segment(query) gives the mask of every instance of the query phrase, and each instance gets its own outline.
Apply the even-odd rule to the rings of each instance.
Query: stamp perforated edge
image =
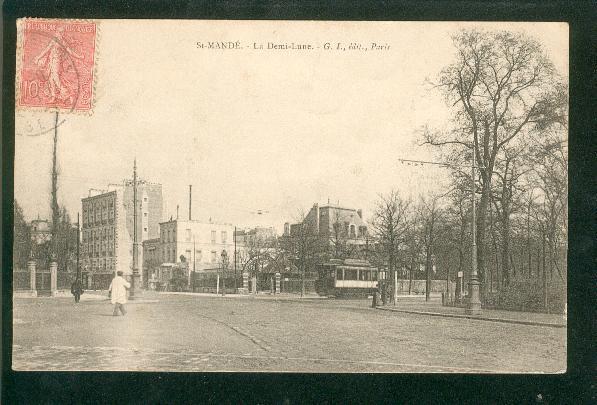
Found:
[[[101,24],[99,20],[81,19],[63,19],[36,17],[25,17],[17,19],[17,38],[15,84],[15,113],[22,111],[55,112],[69,114],[75,114],[85,116],[91,116],[95,107],[97,90],[97,70],[98,60],[100,56],[99,47],[101,36]],[[91,106],[88,110],[67,109],[56,107],[24,106],[19,104],[19,100],[21,88],[20,83],[21,75],[21,71],[23,64],[24,28],[26,21],[55,21],[64,22],[91,23],[95,24],[94,51],[94,55],[92,69],[92,81],[91,85],[92,89]]]

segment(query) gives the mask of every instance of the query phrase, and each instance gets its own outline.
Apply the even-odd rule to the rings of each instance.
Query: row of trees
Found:
[[[522,34],[470,30],[461,32],[453,37],[457,60],[441,70],[435,88],[441,92],[453,115],[448,130],[423,129],[421,143],[434,148],[440,161],[450,168],[451,182],[447,191],[426,196],[415,202],[405,201],[395,191],[380,197],[374,220],[375,239],[390,270],[422,263],[428,270],[435,263],[442,271],[471,269],[471,203],[473,186],[478,205],[476,215],[478,268],[484,294],[496,288],[509,286],[513,278],[530,281],[551,280],[566,283],[567,217],[567,95],[564,80],[558,75],[537,41]],[[476,161],[475,178],[470,178],[473,153]]]
[[[456,59],[439,73],[435,89],[441,92],[453,115],[448,130],[423,129],[421,143],[435,149],[439,160],[449,168],[451,181],[447,190],[440,190],[414,201],[405,200],[395,191],[380,196],[374,215],[367,245],[356,250],[335,228],[329,241],[321,241],[306,224],[277,248],[306,268],[324,257],[365,257],[376,265],[399,270],[402,274],[425,270],[438,269],[434,277],[447,277],[459,270],[468,275],[471,264],[471,215],[473,184],[476,201],[477,265],[484,293],[510,285],[513,279],[566,281],[567,219],[567,92],[564,78],[560,77],[537,41],[523,34],[466,30],[453,37]],[[471,173],[473,154],[476,162],[473,179]]]

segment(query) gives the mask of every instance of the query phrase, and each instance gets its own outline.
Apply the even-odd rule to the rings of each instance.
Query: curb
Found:
[[[567,324],[554,323],[530,321],[519,320],[500,318],[481,317],[472,315],[460,314],[451,314],[435,312],[418,311],[394,309],[390,308],[376,307],[376,309],[386,311],[413,314],[433,316],[455,318],[461,318],[484,321],[526,325],[560,328],[566,328]]]

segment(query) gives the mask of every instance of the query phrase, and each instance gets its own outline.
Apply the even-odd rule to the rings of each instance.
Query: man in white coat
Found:
[[[130,283],[128,282],[122,277],[123,273],[122,271],[117,271],[117,275],[112,281],[109,288],[109,291],[111,295],[111,301],[114,305],[114,309],[113,316],[118,316],[119,309],[123,316],[126,312],[124,306],[127,301],[127,291],[130,287]]]

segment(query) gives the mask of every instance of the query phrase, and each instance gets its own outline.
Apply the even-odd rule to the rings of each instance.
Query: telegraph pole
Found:
[[[80,215],[81,214],[77,213],[77,251],[76,280],[80,281],[80,269],[79,265],[80,255]]]
[[[234,248],[234,285],[235,293],[237,290],[237,244],[236,237],[237,229],[235,225],[234,230],[233,236]]]
[[[191,291],[194,292],[194,281],[196,269],[196,249],[195,238],[193,235],[193,274],[191,278]]]
[[[139,293],[139,280],[138,257],[138,245],[137,214],[137,174],[136,157],[134,161],[133,184],[133,266],[132,273],[130,294],[129,299],[134,299]]]

